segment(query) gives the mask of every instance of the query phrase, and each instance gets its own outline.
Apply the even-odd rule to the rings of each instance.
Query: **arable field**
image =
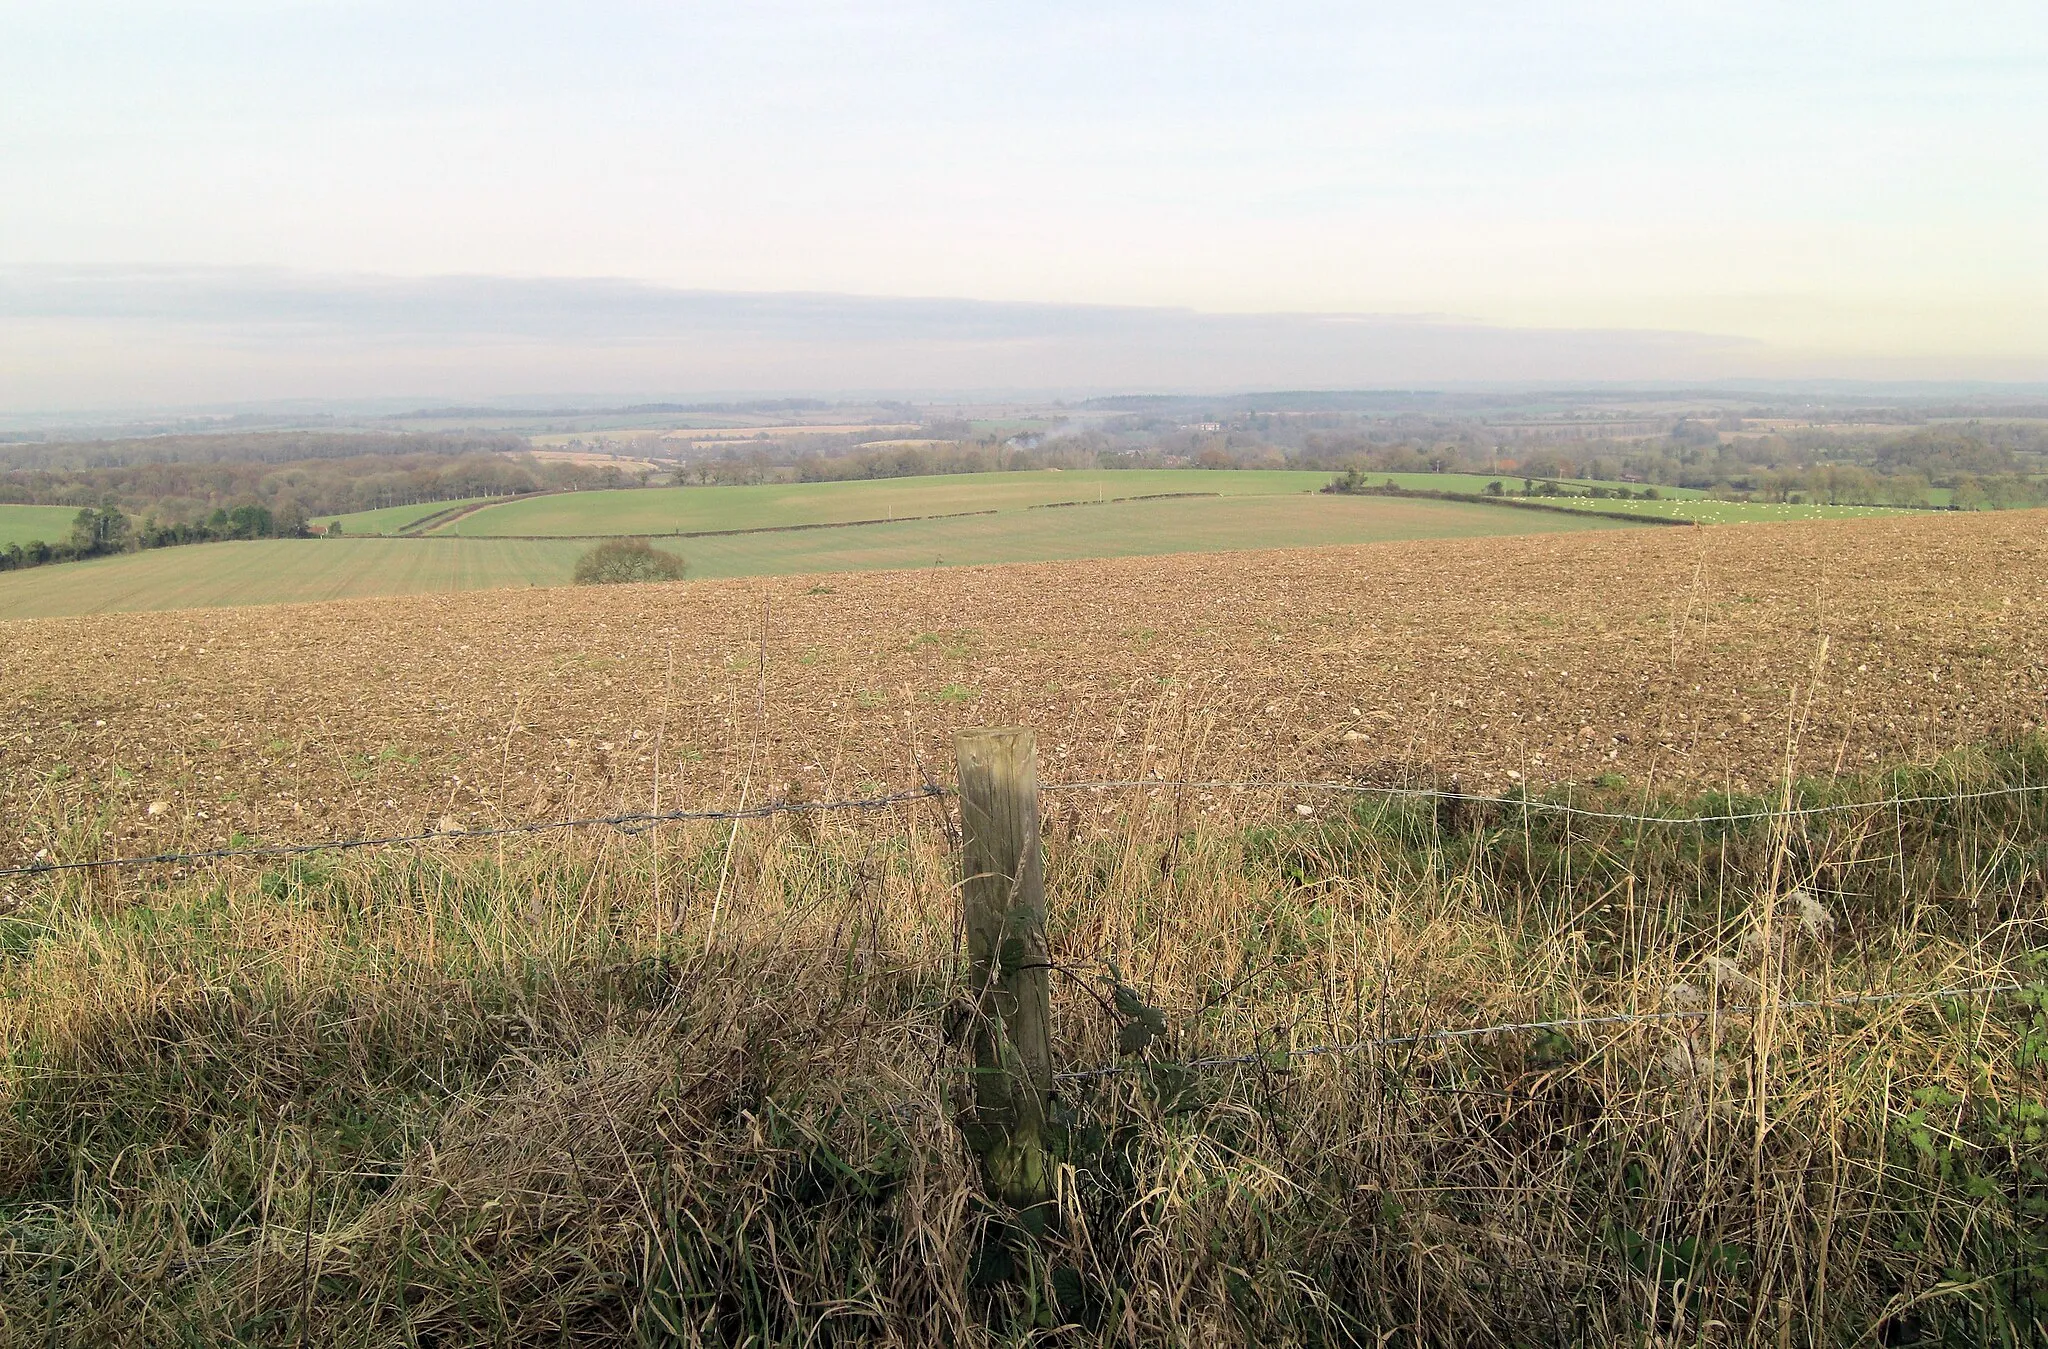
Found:
[[[1643,500],[1542,498],[1547,503],[1591,513],[1683,520],[1701,524],[1745,524],[1807,520],[1846,519],[1900,515],[1903,508],[1813,503],[1737,502],[1698,498],[1648,501]]]
[[[335,539],[267,540],[187,545],[0,574],[0,617],[276,604],[371,596],[562,584],[570,578],[577,557],[589,545],[570,541],[344,538]]]
[[[417,596],[305,606],[49,619],[8,623],[0,675],[14,702],[7,754],[16,794],[56,780],[104,797],[119,846],[143,848],[171,838],[296,837],[347,827],[406,828],[451,809],[465,819],[515,820],[651,800],[654,742],[664,743],[663,801],[729,801],[753,761],[755,783],[837,793],[916,783],[954,725],[1019,723],[1040,728],[1051,778],[1123,778],[1153,773],[1272,777],[1432,772],[1487,789],[1615,775],[1647,792],[1669,785],[1761,787],[1778,773],[1915,760],[2043,722],[2048,688],[2048,516],[2011,511],[1981,516],[1925,515],[1717,530],[1642,529],[914,571]],[[182,551],[247,551],[252,574],[276,570],[277,548],[323,552],[319,542]],[[422,558],[463,541],[364,543]]]
[[[1332,479],[1329,473],[1295,471],[1093,470],[1086,471],[971,474],[842,482],[578,492],[509,502],[464,516],[449,531],[466,536],[540,535],[548,536],[673,533],[919,517],[1160,494],[1278,495],[1316,492]]]
[[[1318,492],[1336,476],[1322,471],[1268,470],[1210,471],[1182,469],[1007,473],[737,487],[693,487],[565,493],[510,501],[469,513],[429,532],[476,536],[584,536],[683,533],[867,520],[887,520],[1182,493],[1228,496],[1287,496]],[[1660,499],[1535,498],[1541,503],[1591,513],[1650,516],[1712,524],[1857,517],[1892,512],[1897,508],[1716,501],[1693,489],[1659,488]],[[1493,480],[1520,485],[1517,475],[1396,473],[1366,475],[1372,485],[1390,482],[1405,490],[1481,494]],[[1642,490],[1640,485],[1589,481],[1569,486]]]
[[[1006,511],[997,515],[852,527],[674,540],[672,547],[690,559],[695,576],[719,577],[1063,560],[1416,539],[1556,533],[1582,528],[1584,522],[1566,517],[1509,512],[1458,503],[1385,501],[1377,508],[1357,508],[1366,498],[1249,496],[1124,502]]]
[[[1319,496],[1249,496],[1162,500],[1007,511],[954,518],[659,541],[686,560],[699,578],[945,566],[1442,537],[1532,534],[1628,527],[1592,518],[1421,500]],[[342,538],[194,545],[0,575],[0,618],[251,604],[568,583],[588,540],[471,538],[437,535],[418,538]]]
[[[313,523],[324,528],[336,520],[340,521],[346,535],[390,535],[402,533],[419,521],[454,510],[481,504],[493,498],[481,497],[382,508],[316,519]]]
[[[615,1344],[1196,1345],[2034,1345],[2048,1339],[2048,965],[2048,599],[2043,516],[2016,513],[1542,535],[30,620],[0,635],[0,1343],[599,1346]],[[960,949],[962,869],[950,733],[1011,722],[1038,733],[1046,921],[993,954],[1000,977],[1045,979],[1047,1203],[1021,1210],[976,1158],[992,1125],[966,1108],[1017,1053]],[[367,846],[58,870],[85,859],[342,838]],[[664,824],[573,816],[681,810],[736,813]],[[1378,789],[1456,785],[1458,797],[1396,799]]]
[[[344,538],[274,544],[203,545],[0,575],[0,618],[228,605],[567,583],[574,568],[574,540],[619,535],[701,535],[669,541],[699,578],[1013,562],[1456,536],[1483,536],[1607,528],[1634,515],[1730,523],[1884,515],[1878,508],[1753,505],[1707,501],[1553,500],[1573,515],[1476,504],[1321,494],[1333,474],[1290,471],[1137,470],[960,475],[851,482],[552,493],[497,502],[484,498],[379,509],[341,517]],[[1395,474],[1396,485],[1422,490],[1477,490],[1485,483],[1473,475]],[[70,527],[69,508],[0,507],[0,529],[15,511]],[[438,541],[435,550],[416,554],[381,546],[381,538],[409,534]],[[417,523],[453,512],[453,518],[415,530]]]
[[[40,541],[53,544],[69,538],[78,509],[74,507],[0,504],[0,547]]]

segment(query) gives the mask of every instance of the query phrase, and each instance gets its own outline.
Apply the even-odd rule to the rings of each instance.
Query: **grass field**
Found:
[[[1201,472],[1188,469],[970,474],[844,482],[579,492],[511,502],[480,510],[453,523],[448,532],[468,536],[513,535],[587,535],[686,532],[928,516],[989,509],[1008,510],[1055,503],[1170,493],[1267,496],[1316,492],[1332,479],[1329,473],[1288,471]]]
[[[78,509],[74,507],[0,504],[0,547],[37,541],[55,543],[69,538]]]
[[[585,544],[569,541],[343,539],[270,540],[189,545],[0,574],[0,618],[279,603],[566,583]]]
[[[1010,510],[1056,503],[1186,492],[1239,496],[1279,496],[1318,492],[1336,475],[1318,471],[1131,470],[986,474],[826,483],[580,492],[513,501],[479,510],[432,531],[471,537],[680,533],[937,515],[978,510]],[[1658,501],[1558,497],[1537,501],[1592,513],[1653,516],[1715,524],[1855,517],[1885,513],[1892,508],[1721,502],[1692,489],[1660,488]],[[1367,474],[1373,485],[1389,481],[1407,490],[1482,494],[1489,481],[1520,485],[1515,474]],[[1585,482],[1570,485],[1641,489],[1627,484]]]
[[[1659,500],[1559,499],[1540,499],[1584,512],[1688,520],[1703,524],[1731,524],[1898,516],[1902,509],[1893,507],[1724,501],[1708,499]]]
[[[342,523],[345,534],[370,535],[391,535],[400,533],[417,521],[454,509],[478,504],[493,498],[482,497],[391,507],[351,513],[337,517],[321,517],[311,522],[323,528],[337,519]]]
[[[980,564],[1415,539],[1550,533],[1625,526],[1597,519],[1435,501],[1319,496],[1199,498],[1006,511],[997,515],[668,541],[699,578]],[[443,537],[416,539],[348,538],[195,545],[0,575],[0,619],[68,614],[255,604],[567,583],[586,541]]]

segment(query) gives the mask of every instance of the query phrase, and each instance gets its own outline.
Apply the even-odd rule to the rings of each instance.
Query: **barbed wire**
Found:
[[[1483,1037],[1496,1034],[1581,1029],[1606,1025],[1704,1019],[1769,1010],[1790,1011],[1889,1003],[1912,1000],[1987,995],[2021,991],[2029,986],[2011,982],[1986,986],[1956,986],[1933,990],[1857,994],[1821,999],[1790,1000],[1773,1004],[1747,1004],[1633,1013],[1622,1013],[1510,1023],[1378,1037],[1193,1060],[1137,1060],[1090,1069],[1056,1072],[1054,1082],[1073,1082],[1136,1074],[1163,1066],[1192,1072],[1270,1064],[1276,1059],[1310,1058]]]
[[[902,803],[950,795],[945,789],[930,783],[924,787],[872,797],[800,802],[773,802],[738,810],[680,810],[664,812],[629,812],[603,816],[546,820],[477,829],[436,830],[406,834],[317,841],[299,844],[259,845],[59,862],[37,861],[0,868],[0,878],[111,867],[156,865],[247,858],[276,858],[374,847],[538,834],[560,829],[610,827],[635,835],[664,823],[691,821],[739,821],[788,814],[817,813],[841,810],[876,810]]]
[[[955,792],[928,780],[918,788],[871,797],[799,802],[774,802],[739,810],[677,810],[536,821],[478,829],[441,830],[288,844],[237,846],[58,862],[37,859],[0,867],[0,878],[116,867],[293,856],[376,847],[540,834],[560,829],[610,827],[635,834],[665,823],[693,821],[738,821],[787,814],[879,809],[904,802],[953,796]],[[1663,815],[1595,810],[1560,802],[1448,790],[1308,779],[1214,780],[1135,778],[1039,784],[1042,793],[1170,788],[1248,792],[1331,792],[1388,798],[1431,800],[1640,825],[1698,826],[1954,803],[2048,793],[2048,784],[1706,815]]]
[[[281,858],[389,846],[533,835],[564,829],[610,827],[635,835],[665,823],[696,821],[740,821],[781,815],[874,810],[957,794],[928,779],[922,787],[874,796],[797,802],[771,802],[742,809],[620,813],[488,827],[324,840],[297,844],[243,846],[54,862],[40,859],[0,868],[0,878],[122,867],[255,858]],[[1491,1035],[1704,1019],[1770,1010],[1795,1011],[2017,992],[2028,986],[2010,982],[1986,986],[1953,986],[1933,990],[1855,994],[1829,998],[1561,1018],[1392,1035],[1191,1060],[1140,1060],[1052,1074],[1054,1082],[1069,1083],[1124,1076],[1163,1067],[1187,1071],[1208,1071],[1483,1037]],[[1597,811],[1568,804],[1449,791],[1312,780],[1193,780],[1146,778],[1039,784],[1042,792],[1173,787],[1198,790],[1323,791],[1468,802],[1636,824],[1697,825],[1989,799],[2048,792],[2048,784],[1719,815],[1666,816]]]
[[[1604,811],[1534,798],[1495,795],[1444,789],[1406,787],[1323,780],[1212,780],[1135,778],[1041,784],[1040,792],[1166,788],[1202,790],[1333,792],[1401,799],[1426,799],[1634,824],[1692,826],[1866,811],[2048,793],[2048,784],[2029,784],[1950,794],[1936,794],[1703,815],[1658,815],[1642,813]]]

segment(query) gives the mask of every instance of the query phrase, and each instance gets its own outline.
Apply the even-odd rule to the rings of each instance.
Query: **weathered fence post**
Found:
[[[1035,739],[1031,730],[1013,727],[960,732],[955,739],[963,836],[963,904],[974,1002],[975,1099],[970,1140],[981,1155],[986,1183],[995,1194],[1020,1207],[1050,1200],[1053,1170],[1046,1151],[1046,1112],[1051,1088],[1050,1009]]]

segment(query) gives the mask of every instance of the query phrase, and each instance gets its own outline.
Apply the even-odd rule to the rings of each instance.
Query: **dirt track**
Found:
[[[647,807],[660,743],[664,808],[776,795],[845,794],[950,775],[944,736],[954,727],[1019,721],[1039,728],[1047,780],[1183,771],[1216,776],[1456,773],[1472,787],[1622,774],[1635,781],[1761,784],[1793,756],[1801,770],[1930,756],[1955,744],[2041,722],[2048,678],[2048,513],[2033,512],[1490,539],[602,589],[531,590],[0,624],[0,682],[10,714],[0,733],[0,857],[43,846],[40,818],[58,801],[107,801],[121,846],[312,837],[455,817],[470,826],[601,806]],[[766,616],[766,679],[756,666]]]

